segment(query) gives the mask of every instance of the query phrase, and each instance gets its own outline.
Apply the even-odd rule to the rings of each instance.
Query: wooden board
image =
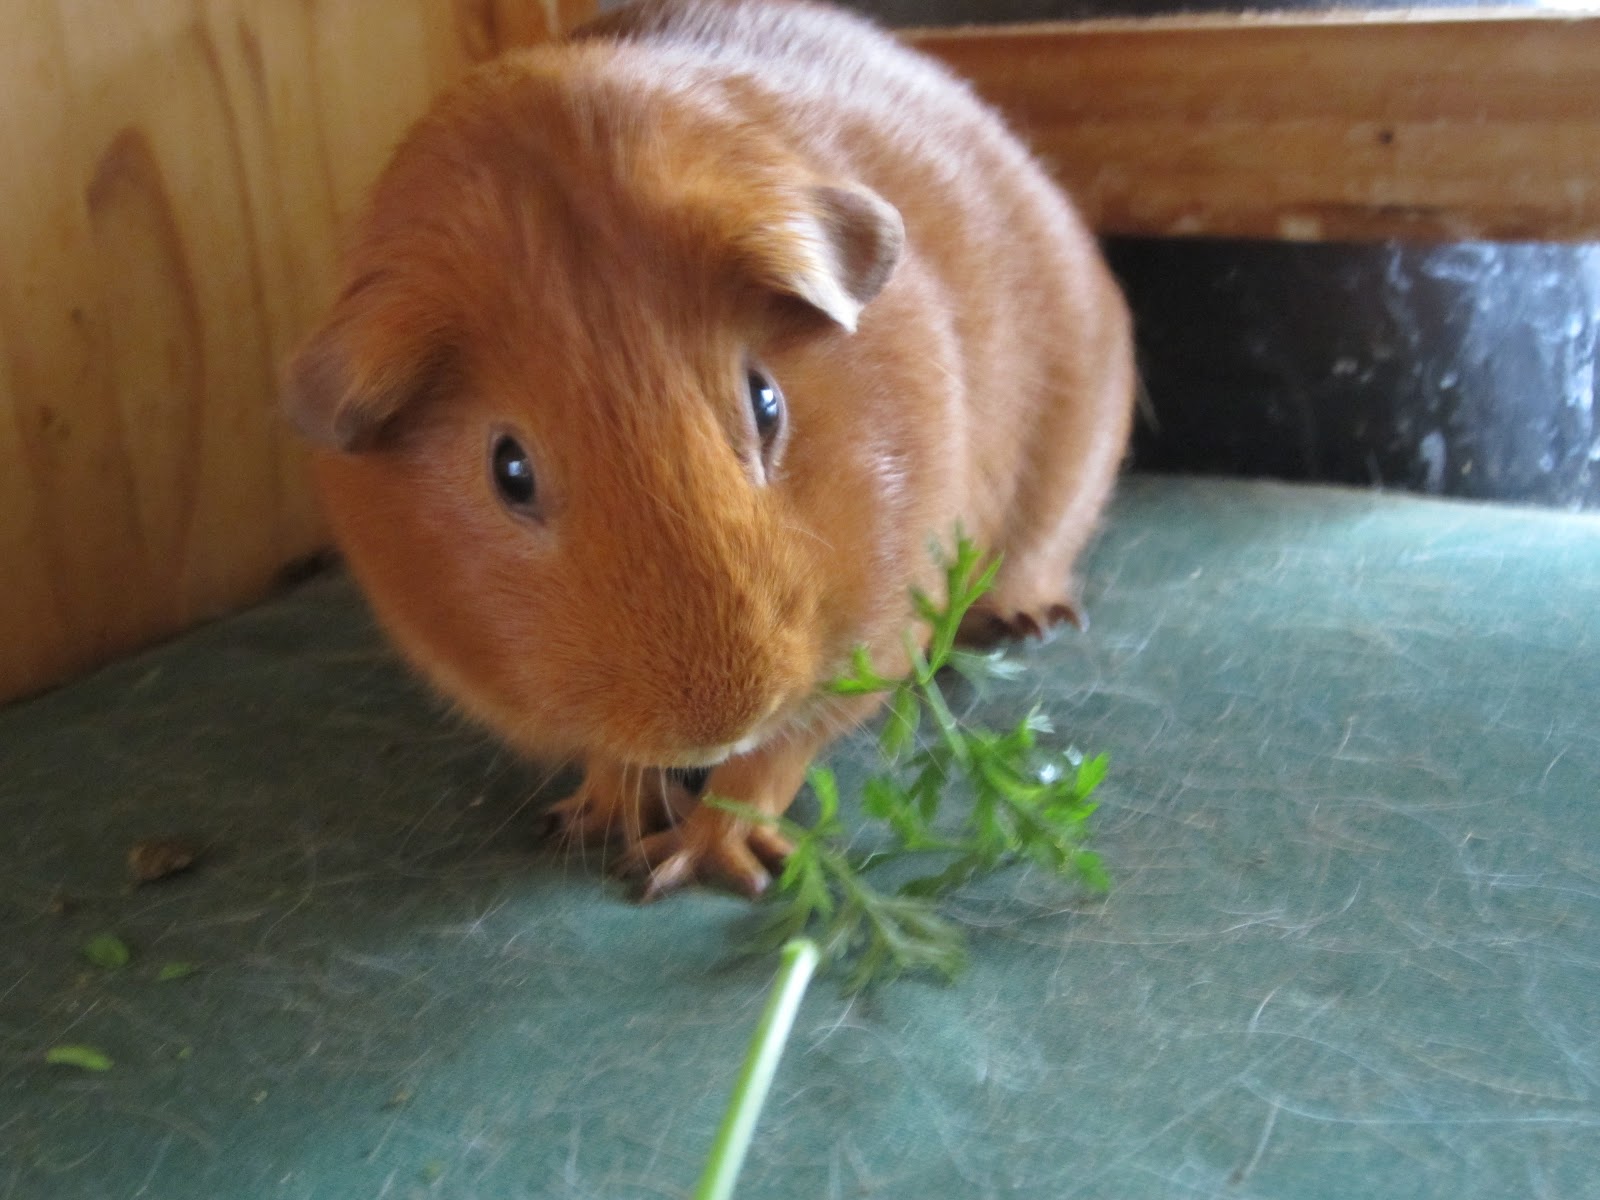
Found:
[[[1296,239],[1600,239],[1600,18],[1494,13],[1271,16],[1256,15],[915,31],[907,39],[944,60],[1008,115],[1077,197],[1096,227],[1109,234],[1227,236]]]
[[[399,134],[447,80],[506,46],[541,39],[591,6],[584,0],[337,0],[313,4],[265,0],[7,0],[0,22],[0,305],[0,698],[22,694],[259,596],[286,562],[315,548],[324,539],[303,472],[302,452],[277,419],[274,396],[281,362],[328,295],[338,232]]]

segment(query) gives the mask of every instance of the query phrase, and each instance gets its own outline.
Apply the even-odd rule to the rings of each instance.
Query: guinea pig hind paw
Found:
[[[1043,640],[1051,629],[1060,624],[1070,624],[1080,630],[1087,630],[1087,619],[1078,606],[1068,601],[1057,601],[1035,609],[999,610],[982,604],[973,606],[965,615],[958,630],[958,641],[964,646],[977,649],[988,649],[1003,641],[1028,639]]]

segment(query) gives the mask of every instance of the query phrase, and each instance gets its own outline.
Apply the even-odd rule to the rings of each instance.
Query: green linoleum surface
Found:
[[[1113,893],[1085,899],[1018,871],[962,899],[974,929],[972,971],[952,989],[909,982],[849,1004],[824,980],[808,995],[743,1181],[747,1197],[1581,1197],[1600,1170],[1600,519],[1265,485],[1131,479],[1087,571],[1092,630],[1023,652],[1031,670],[975,706],[1001,719],[1040,699],[1067,738],[1113,759],[1097,823]],[[0,1197],[672,1197],[695,1180],[771,971],[729,953],[746,906],[704,893],[636,909],[588,863],[539,850],[534,835],[543,776],[456,722],[387,657],[347,583],[333,578],[0,715],[0,813],[9,831],[0,879]],[[130,891],[122,859],[137,838],[192,833],[211,848],[193,874]],[[126,939],[134,961],[113,974],[89,966],[78,947],[103,928]],[[83,1042],[116,1058],[104,1075],[43,1065],[48,1046]],[[835,755],[847,783],[867,763],[863,738]],[[190,979],[154,981],[171,960],[201,965]]]

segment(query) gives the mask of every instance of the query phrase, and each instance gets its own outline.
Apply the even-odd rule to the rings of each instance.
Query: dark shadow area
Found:
[[[1141,469],[1386,486],[1424,493],[1577,508],[1600,506],[1600,427],[1596,414],[1596,361],[1600,332],[1600,245],[1298,245],[1272,242],[1115,239],[1108,249],[1135,311],[1143,369],[1157,423],[1140,425],[1134,462]],[[850,5],[894,26],[985,24],[1054,19],[1231,11],[1227,4],[1050,0],[855,0]],[[1335,5],[1275,2],[1266,9],[1407,8],[1402,4]]]

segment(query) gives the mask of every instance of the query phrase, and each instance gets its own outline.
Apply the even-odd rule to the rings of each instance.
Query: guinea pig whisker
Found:
[[[610,855],[615,823],[617,819],[617,808],[614,803],[608,805],[606,809],[605,824],[599,840],[600,870],[602,874],[610,869]],[[621,794],[625,794],[628,786],[628,769],[624,765],[618,774],[614,785]]]
[[[656,781],[657,791],[656,802],[660,805],[662,819],[666,827],[670,828],[676,824],[676,813],[670,801],[670,791],[672,784],[672,778],[669,772],[658,769],[652,769],[652,778]]]
[[[643,802],[644,782],[644,769],[630,764],[624,768],[624,780],[631,780],[631,791],[630,802],[624,807],[623,818],[625,825],[625,844],[632,846],[642,840],[642,820],[640,809]]]
[[[798,533],[811,538],[831,553],[834,545],[813,530],[791,521],[782,521],[781,527],[791,532]]]

